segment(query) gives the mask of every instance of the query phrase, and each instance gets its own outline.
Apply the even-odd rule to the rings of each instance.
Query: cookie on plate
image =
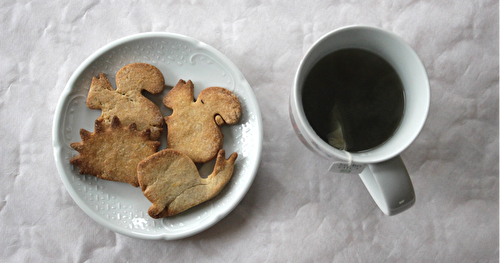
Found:
[[[135,123],[138,130],[150,129],[150,135],[152,140],[158,140],[163,129],[163,116],[158,106],[141,94],[144,89],[153,94],[157,94],[163,91],[165,81],[161,72],[154,66],[144,63],[132,63],[123,67],[117,72],[115,81],[117,87],[115,91],[104,73],[100,73],[99,78],[93,77],[86,103],[90,109],[101,109],[102,113],[98,120],[102,120],[106,126],[111,124],[113,116],[117,116],[125,126]]]
[[[135,124],[131,124],[127,127],[123,127],[118,117],[114,116],[110,126],[105,126],[102,120],[95,120],[95,129],[92,133],[84,129],[80,129],[81,142],[71,143],[71,147],[80,153],[71,159],[70,163],[80,168],[79,173],[91,175],[101,179],[128,183],[135,187],[139,186],[137,175],[137,166],[140,161],[155,153],[160,145],[159,141],[150,140],[150,130],[138,131]]]
[[[242,111],[241,105],[237,97],[230,91],[221,87],[210,87],[201,91],[196,101],[194,101],[194,86],[191,80],[185,81],[181,79],[166,95],[163,99],[163,104],[167,107],[173,110],[172,115],[165,117],[168,132],[167,137],[167,148],[179,150],[187,155],[196,163],[201,163],[206,162],[214,158],[219,150],[223,148],[223,135],[219,126],[226,124],[236,124],[241,117]]]
[[[235,161],[238,155],[235,153],[231,154],[229,158],[225,160],[225,149],[219,150],[213,172],[206,178],[201,177],[194,162],[186,155],[179,151],[170,149],[166,149],[151,156],[140,162],[137,169],[139,182],[144,195],[152,204],[147,213],[153,218],[161,218],[175,215],[211,199],[218,195],[232,177]]]

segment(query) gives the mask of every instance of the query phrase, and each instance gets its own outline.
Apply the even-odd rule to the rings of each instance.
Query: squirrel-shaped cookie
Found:
[[[161,72],[154,66],[144,63],[132,63],[121,68],[116,75],[116,89],[115,91],[104,73],[100,73],[99,78],[93,77],[86,103],[90,109],[101,109],[102,113],[98,120],[103,120],[106,125],[111,124],[112,118],[116,115],[120,120],[125,127],[135,122],[138,130],[142,130],[149,129],[151,140],[158,140],[163,129],[163,116],[158,106],[141,94],[144,89],[153,94],[157,94],[163,91],[165,81]]]
[[[219,150],[213,172],[206,178],[201,177],[194,162],[186,155],[178,150],[166,149],[150,156],[138,164],[137,171],[139,183],[145,197],[153,203],[150,207],[147,213],[153,218],[161,218],[175,215],[211,199],[218,195],[227,184],[233,175],[234,165],[238,153],[232,153],[228,159],[225,159],[225,149]]]
[[[223,135],[219,126],[226,124],[234,124],[238,122],[241,117],[242,111],[241,105],[237,97],[230,91],[221,87],[210,87],[201,91],[196,101],[194,101],[194,87],[191,80],[185,81],[181,79],[166,95],[163,99],[163,104],[167,107],[173,110],[173,114],[164,118],[167,126],[167,148],[179,150],[188,156],[196,163],[201,163],[209,161],[214,158],[223,145]]]

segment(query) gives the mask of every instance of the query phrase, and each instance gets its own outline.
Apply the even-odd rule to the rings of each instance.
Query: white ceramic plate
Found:
[[[212,226],[228,214],[243,198],[253,181],[260,162],[263,135],[261,114],[254,93],[243,75],[231,61],[218,51],[210,46],[192,38],[176,34],[164,33],[144,33],[117,40],[101,48],[81,64],[71,77],[61,96],[56,109],[53,128],[53,144],[56,163],[62,181],[75,202],[93,219],[104,226],[120,234],[143,239],[179,239],[196,234]],[[78,174],[79,169],[70,165],[69,160],[78,153],[71,148],[69,143],[82,141],[78,131],[82,128],[93,132],[95,119],[100,116],[101,111],[88,109],[85,103],[92,77],[104,72],[113,85],[116,73],[121,67],[134,62],[142,62],[154,65],[163,73],[167,86],[172,87],[181,79],[193,81],[195,88],[195,97],[205,88],[212,86],[220,86],[231,90],[239,99],[242,105],[242,118],[237,125],[223,126],[224,144],[227,158],[232,151],[238,153],[233,176],[230,182],[216,198],[171,218],[155,219],[149,217],[147,210],[151,204],[143,195],[140,188],[135,188],[125,183],[107,181],[91,176]],[[171,110],[162,105],[162,98],[171,89],[167,87],[161,95],[144,94],[157,104],[165,116],[171,114]],[[199,167],[201,175],[209,175],[213,167],[213,161]],[[166,134],[162,134],[160,150],[166,147]]]

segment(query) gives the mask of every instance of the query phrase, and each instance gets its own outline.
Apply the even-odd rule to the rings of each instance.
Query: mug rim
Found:
[[[376,163],[391,159],[398,155],[408,147],[416,138],[422,129],[426,121],[430,104],[430,90],[428,76],[422,61],[411,46],[399,36],[389,31],[377,27],[360,25],[350,25],[333,30],[322,36],[311,45],[301,60],[296,72],[290,98],[290,112],[295,123],[294,128],[300,134],[302,143],[314,144],[305,146],[316,148],[314,152],[328,158],[336,158],[355,162],[366,163]],[[335,148],[319,137],[310,125],[306,117],[302,104],[301,94],[302,90],[298,83],[300,78],[307,75],[309,72],[304,72],[305,62],[311,55],[313,50],[326,40],[334,35],[347,31],[364,31],[362,30],[372,31],[378,34],[384,34],[389,36],[403,45],[414,59],[413,63],[417,65],[419,72],[421,71],[425,77],[424,82],[423,93],[425,105],[419,105],[422,111],[420,115],[419,123],[414,124],[415,130],[410,137],[405,140],[404,143],[388,154],[382,155],[373,154],[374,150],[384,147],[385,143],[369,150],[347,154],[346,152]],[[318,63],[315,60],[312,64]]]

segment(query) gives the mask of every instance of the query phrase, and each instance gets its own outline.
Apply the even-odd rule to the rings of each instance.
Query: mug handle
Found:
[[[375,202],[384,213],[389,216],[397,214],[406,210],[412,206],[415,202],[415,195],[412,183],[406,168],[400,156],[399,155],[384,162],[369,164],[359,175],[370,194]]]

